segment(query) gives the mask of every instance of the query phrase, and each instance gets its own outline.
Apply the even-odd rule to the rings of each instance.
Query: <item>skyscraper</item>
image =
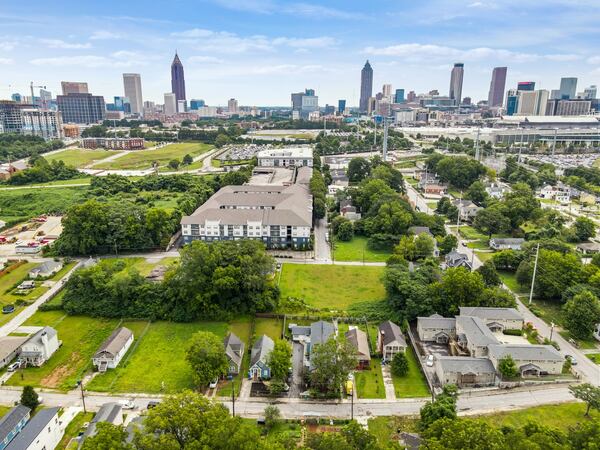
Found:
[[[535,82],[530,81],[527,81],[523,82],[518,82],[517,89],[519,91],[534,91],[535,89]]]
[[[346,100],[342,99],[338,100],[338,113],[343,115],[345,113],[346,107]]]
[[[88,94],[88,86],[87,82],[72,82],[62,81],[61,83],[62,91],[63,95],[74,94]]]
[[[506,81],[507,67],[496,67],[493,69],[492,76],[488,98],[488,107],[497,107],[502,106],[504,95],[505,85]]]
[[[94,124],[105,119],[106,115],[105,102],[103,96],[97,96],[87,93],[70,93],[69,95],[57,95],[58,110],[62,113],[62,118],[64,123]]]
[[[228,112],[231,114],[238,114],[238,101],[234,98],[232,98],[228,100]]]
[[[584,96],[582,96],[586,99],[590,99],[591,100],[596,99],[597,93],[597,86],[595,85],[591,85],[591,86],[584,89]]]
[[[576,96],[576,91],[578,78],[574,77],[562,77],[560,84],[560,99],[574,99]]]
[[[396,89],[395,94],[394,103],[403,103],[405,100],[404,95],[405,97],[405,90],[403,89]]]
[[[184,71],[183,66],[181,62],[177,53],[176,53],[173,61],[171,67],[171,77],[172,93],[174,93],[177,101],[186,100],[185,86]]]
[[[177,102],[176,97],[174,93],[165,93],[164,96],[164,114],[168,116],[171,116],[177,113]]]
[[[373,83],[373,70],[368,60],[367,60],[361,72],[361,85],[359,107],[359,111],[362,113],[366,113],[368,110],[369,102],[369,98],[372,97]]]
[[[387,98],[391,98],[392,94],[392,85],[390,84],[384,84],[382,88],[382,92],[383,96]]]
[[[124,73],[123,75],[124,91],[125,97],[129,98],[129,102],[131,106],[131,114],[143,115],[143,104],[141,83],[141,79],[140,74],[130,73]]]
[[[462,97],[463,78],[464,72],[464,63],[455,63],[453,68],[451,72],[451,76],[449,94],[450,99],[455,101],[456,106],[460,104]]]

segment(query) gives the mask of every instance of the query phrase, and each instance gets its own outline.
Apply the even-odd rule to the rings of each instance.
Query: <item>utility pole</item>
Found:
[[[388,129],[389,125],[388,121],[386,117],[384,117],[384,128],[383,149],[383,161],[385,162],[387,161],[387,157],[388,137]]]
[[[235,417],[235,381],[236,380],[232,379],[232,417]]]
[[[87,413],[86,409],[84,391],[83,384],[83,380],[79,380],[77,383],[79,386],[81,391],[81,395],[83,407],[84,413]]]
[[[354,404],[354,386],[353,386],[351,398],[351,420],[353,420]]]
[[[480,159],[479,145],[480,133],[480,128],[478,128],[477,133],[475,147],[475,157],[476,161],[479,161]]]
[[[462,191],[460,191],[459,201],[459,205],[457,217],[457,232],[459,239],[460,237],[459,231],[460,223],[460,217],[462,209]]]
[[[373,143],[374,148],[376,147],[377,143],[377,122],[375,118],[374,119],[374,145]]]
[[[557,128],[555,128],[554,131],[554,135],[552,151],[552,156],[556,155],[555,154],[556,145],[557,139]]]
[[[532,301],[533,294],[536,275],[539,253],[539,248],[540,244],[538,242],[536,249],[536,254],[533,273],[531,286],[529,298],[529,305],[531,305]]]

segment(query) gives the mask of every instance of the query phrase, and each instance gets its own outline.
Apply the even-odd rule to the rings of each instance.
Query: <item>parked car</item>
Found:
[[[15,311],[15,309],[14,305],[10,304],[8,305],[4,305],[2,309],[2,313],[5,314],[9,314]]]
[[[15,362],[11,364],[10,364],[7,369],[8,372],[13,372],[19,368],[20,368],[20,364],[19,362]]]
[[[158,401],[152,400],[150,401],[149,401],[147,405],[147,409],[151,409],[154,408],[160,404],[160,402]]]
[[[218,378],[216,378],[209,384],[209,388],[212,389],[216,388],[218,383]]]
[[[566,356],[565,354],[565,359],[570,360],[571,364],[573,365],[577,365],[577,361],[575,357],[569,354],[567,354]]]
[[[431,354],[427,357],[426,361],[426,365],[429,367],[433,367],[434,363],[434,356]]]
[[[135,407],[133,400],[122,400],[119,402],[122,408],[123,409],[127,410],[130,409],[134,409]]]

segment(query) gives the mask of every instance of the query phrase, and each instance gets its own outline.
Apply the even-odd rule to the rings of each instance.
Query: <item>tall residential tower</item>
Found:
[[[455,63],[453,68],[451,72],[451,76],[449,94],[450,99],[455,101],[455,105],[460,105],[462,98],[463,77],[464,73],[464,63]]]
[[[361,72],[361,87],[360,94],[359,111],[362,113],[366,113],[368,109],[369,98],[372,97],[373,81],[373,70],[368,60],[367,60]]]
[[[131,113],[138,115],[143,115],[143,104],[141,83],[141,79],[140,74],[130,73],[123,74],[124,90],[125,97],[127,97],[131,106]]]
[[[507,67],[495,67],[493,70],[489,93],[488,96],[488,107],[497,107],[502,106],[506,81]]]
[[[177,102],[186,100],[185,86],[184,71],[183,66],[179,57],[177,53],[176,53],[173,61],[171,67],[171,77],[172,93],[174,93],[176,97]]]

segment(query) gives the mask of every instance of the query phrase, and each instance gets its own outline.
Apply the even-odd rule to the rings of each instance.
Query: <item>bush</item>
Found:
[[[503,330],[503,334],[505,335],[518,336],[522,336],[523,334],[523,330],[519,329],[506,329],[508,330]]]
[[[409,368],[408,364],[408,360],[403,352],[399,352],[393,357],[391,365],[391,370],[393,374],[401,377],[407,375]]]

